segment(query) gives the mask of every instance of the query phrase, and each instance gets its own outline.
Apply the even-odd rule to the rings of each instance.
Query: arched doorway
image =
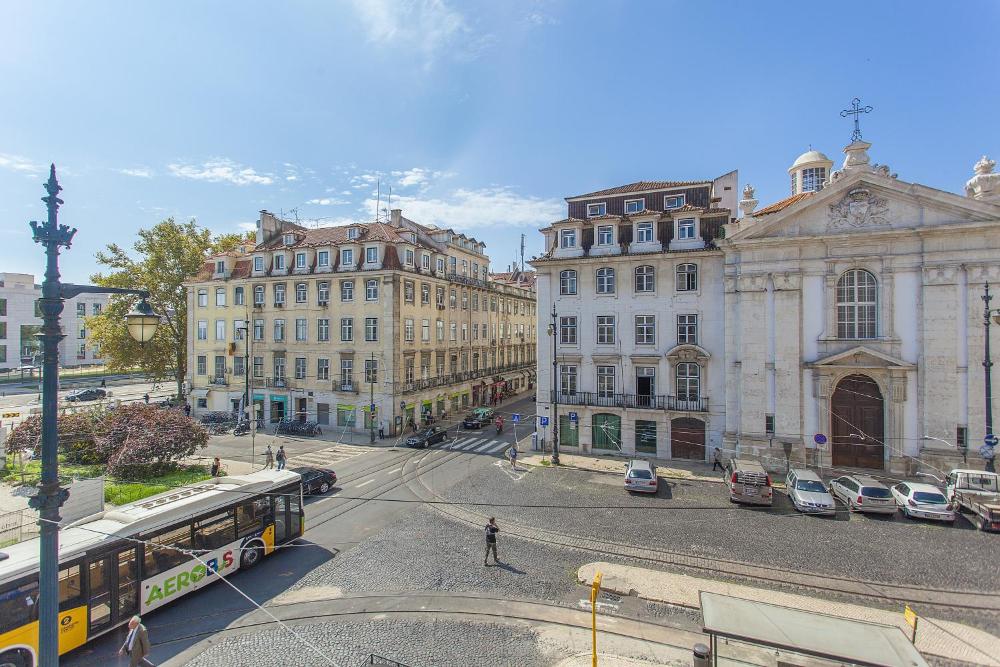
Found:
[[[694,418],[684,417],[671,420],[671,458],[705,461],[705,422]]]
[[[832,439],[832,462],[834,467],[850,467],[884,469],[884,401],[877,383],[866,375],[851,375],[842,379],[838,384],[831,401]]]

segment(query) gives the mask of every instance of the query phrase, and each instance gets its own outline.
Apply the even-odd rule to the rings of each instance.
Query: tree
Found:
[[[249,247],[253,247],[256,243],[256,234],[253,230],[242,233],[231,233],[221,234],[215,237],[212,242],[212,253],[230,252],[235,250],[242,245]]]
[[[107,273],[97,273],[90,278],[100,286],[147,289],[150,293],[149,304],[163,319],[152,340],[144,345],[136,342],[129,334],[122,320],[135,304],[135,297],[115,296],[101,315],[88,318],[87,325],[110,370],[121,371],[137,366],[155,381],[174,379],[180,396],[187,366],[187,295],[183,282],[198,273],[209,255],[218,249],[236,247],[240,234],[228,234],[212,239],[210,231],[200,227],[193,221],[182,224],[169,217],[150,229],[140,229],[134,246],[135,258],[114,242],[96,255],[97,261],[111,270]]]
[[[143,403],[120,404],[115,410],[108,411],[96,425],[94,433],[96,449],[108,454],[107,465],[108,475],[122,479],[141,480],[171,467],[181,459],[192,455],[199,449],[207,446],[208,434],[203,426],[186,415],[179,409],[169,409]]]
[[[88,464],[93,463],[103,463],[95,454],[93,430],[97,415],[91,411],[64,413],[57,418],[57,428],[59,448],[72,462]],[[41,430],[42,419],[41,415],[31,415],[15,427],[8,436],[5,445],[8,454],[14,454],[21,451],[30,450],[37,456],[41,452]]]

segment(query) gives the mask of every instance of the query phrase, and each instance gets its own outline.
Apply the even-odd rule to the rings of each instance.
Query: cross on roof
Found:
[[[854,130],[852,136],[852,142],[860,141],[862,138],[862,134],[860,130],[859,119],[860,114],[872,112],[873,106],[862,106],[859,98],[852,99],[852,108],[840,111],[840,115],[845,118],[850,115],[854,115]]]

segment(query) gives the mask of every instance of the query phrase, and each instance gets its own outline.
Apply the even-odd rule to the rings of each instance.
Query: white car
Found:
[[[818,475],[811,470],[791,468],[786,477],[786,491],[796,510],[804,513],[830,515],[836,514],[836,508],[835,501]]]
[[[632,492],[656,493],[658,489],[658,483],[655,466],[647,461],[639,459],[634,459],[625,464],[625,474],[624,487],[627,491]]]
[[[839,498],[851,511],[887,514],[894,514],[897,510],[893,495],[887,487],[877,480],[871,477],[862,475],[849,475],[832,480],[830,488],[833,494]]]
[[[953,506],[938,488],[930,484],[911,482],[903,482],[892,486],[891,492],[900,510],[906,517],[927,519],[950,522],[954,522],[956,518],[956,513]]]

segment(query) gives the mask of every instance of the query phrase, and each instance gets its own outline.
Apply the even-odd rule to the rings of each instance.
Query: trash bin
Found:
[[[540,446],[538,434],[537,432],[532,434],[532,451],[540,451]]]
[[[702,643],[696,643],[693,648],[693,656],[692,661],[693,667],[709,667],[711,664],[711,651],[709,647]]]

